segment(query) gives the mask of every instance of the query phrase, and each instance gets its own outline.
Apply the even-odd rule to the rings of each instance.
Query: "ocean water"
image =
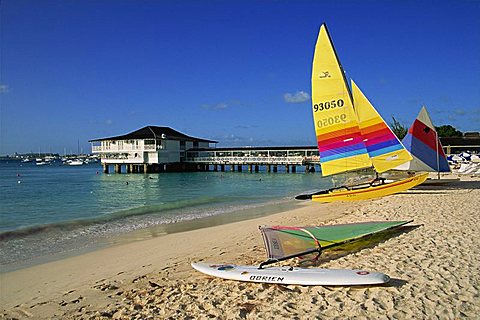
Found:
[[[120,236],[140,230],[149,230],[148,236],[160,235],[175,229],[171,227],[187,221],[201,227],[214,221],[229,222],[278,211],[295,205],[294,196],[304,192],[332,187],[332,180],[317,174],[279,172],[275,173],[226,172],[201,172],[146,174],[104,174],[100,165],[64,166],[57,162],[51,165],[37,166],[33,163],[22,163],[18,161],[0,161],[0,272],[11,270],[19,266],[37,263],[114,244]]]

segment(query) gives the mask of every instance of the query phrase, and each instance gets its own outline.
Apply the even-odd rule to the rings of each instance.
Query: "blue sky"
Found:
[[[82,1],[2,0],[0,4],[0,104],[0,154],[19,152],[77,152],[78,142],[83,151],[90,152],[88,140],[127,133],[147,125],[169,126],[186,134],[219,141],[218,146],[257,146],[316,145],[310,102],[310,75],[314,47],[321,22],[326,22],[344,69],[355,81],[388,123],[393,115],[408,127],[425,103],[436,125],[450,124],[462,131],[480,131],[480,1],[176,1],[90,0]]]

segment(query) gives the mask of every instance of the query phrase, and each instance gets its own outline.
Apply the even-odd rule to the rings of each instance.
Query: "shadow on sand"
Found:
[[[334,260],[359,252],[365,249],[373,248],[385,242],[391,238],[396,237],[402,234],[405,234],[421,226],[422,225],[415,225],[411,226],[404,226],[396,229],[388,230],[354,241],[344,244],[334,248],[325,250],[318,259],[314,259],[315,255],[306,256],[298,263],[303,267],[320,267],[322,263],[328,262]]]
[[[298,264],[302,267],[321,267],[321,264],[327,262],[338,259],[345,256],[356,253],[369,248],[373,248],[380,244],[385,242],[391,238],[410,232],[417,228],[421,227],[423,225],[413,225],[411,226],[404,226],[396,229],[384,231],[371,236],[342,245],[333,249],[328,249],[316,260],[314,256],[304,257],[304,260]],[[391,278],[386,284],[371,285],[349,286],[353,289],[359,289],[375,287],[401,287],[407,284],[408,282],[404,280],[395,278]],[[324,286],[326,287],[337,288],[340,286]]]
[[[480,189],[480,181],[475,181],[471,180],[473,181],[457,181],[446,184],[438,185],[420,185],[414,188],[413,190],[438,190],[471,189]]]

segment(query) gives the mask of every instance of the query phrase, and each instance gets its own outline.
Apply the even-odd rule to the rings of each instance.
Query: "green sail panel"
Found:
[[[358,223],[317,226],[295,227],[284,226],[260,227],[267,253],[268,259],[279,259],[304,252],[321,247],[323,249],[336,246],[368,236],[386,230],[399,227],[412,221],[379,221]]]

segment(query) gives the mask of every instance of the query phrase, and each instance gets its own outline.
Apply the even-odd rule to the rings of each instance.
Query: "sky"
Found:
[[[426,106],[436,126],[451,124],[461,131],[480,131],[480,0],[432,1],[307,1],[198,0],[194,1],[104,0],[0,0],[0,155],[31,152],[78,153],[91,151],[89,140],[125,134],[148,125],[167,126],[191,136],[219,141],[216,147],[251,146],[312,146],[316,144],[310,98],[311,88],[310,79],[314,48],[320,25],[326,23],[347,77],[353,79],[388,123],[393,116],[407,127],[414,121],[422,105]]]

